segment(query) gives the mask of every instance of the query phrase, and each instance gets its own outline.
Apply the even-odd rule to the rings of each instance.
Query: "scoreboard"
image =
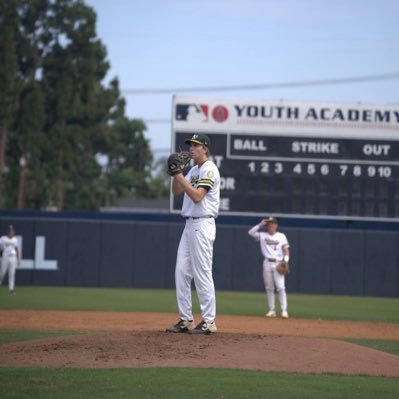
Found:
[[[219,168],[221,176],[221,214],[244,215],[267,215],[316,218],[399,220],[399,107],[384,105],[345,104],[226,100],[192,97],[175,97],[173,105],[172,150],[188,148],[184,141],[194,133],[205,133],[211,138],[211,158]],[[180,212],[182,198],[171,196],[171,212]]]

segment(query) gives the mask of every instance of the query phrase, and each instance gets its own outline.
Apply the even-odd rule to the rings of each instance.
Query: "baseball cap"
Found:
[[[185,140],[185,142],[186,144],[195,143],[203,145],[207,147],[210,147],[210,140],[208,136],[204,134],[195,134],[189,139]]]
[[[276,218],[274,217],[268,217],[267,219],[267,223],[273,223],[278,224],[278,222]]]
[[[14,226],[13,225],[9,225],[8,228],[7,232],[15,232]]]

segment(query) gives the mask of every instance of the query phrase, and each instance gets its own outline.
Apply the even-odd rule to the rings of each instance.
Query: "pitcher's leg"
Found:
[[[216,317],[216,299],[215,290],[212,272],[213,254],[213,245],[216,233],[216,228],[214,219],[201,219],[200,221],[192,224],[191,237],[190,241],[194,279],[196,289],[200,305],[202,318],[207,323],[213,323]]]
[[[191,288],[191,282],[193,278],[188,236],[187,232],[185,227],[178,248],[175,272],[176,295],[179,313],[179,317],[183,320],[193,320]]]

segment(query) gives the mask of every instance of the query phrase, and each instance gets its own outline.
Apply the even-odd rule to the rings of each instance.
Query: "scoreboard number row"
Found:
[[[291,172],[298,175],[318,175],[327,176],[331,174],[332,168],[339,166],[339,176],[349,176],[360,177],[364,176],[368,177],[389,178],[392,176],[392,169],[390,166],[360,165],[352,165],[342,164],[338,165],[332,164],[300,163],[298,162],[293,165],[289,164],[285,164],[282,162],[265,162],[267,161],[259,162],[252,161],[247,164],[249,172],[253,174],[257,173],[264,174],[278,174],[289,173]]]

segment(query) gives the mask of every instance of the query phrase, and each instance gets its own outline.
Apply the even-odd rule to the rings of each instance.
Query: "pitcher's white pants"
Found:
[[[8,279],[9,291],[13,291],[15,287],[15,278],[16,270],[18,262],[16,256],[12,256],[8,257],[3,257],[1,262],[0,279],[0,284],[1,284],[7,272],[8,272]]]
[[[195,286],[199,301],[202,317],[205,322],[210,323],[214,321],[216,316],[216,300],[214,283],[212,273],[213,251],[213,245],[216,234],[215,218],[202,218],[200,219],[187,219],[186,224],[179,245],[177,255],[175,274],[176,294],[179,313],[180,318],[184,320],[193,320],[191,288],[191,283],[193,279]]]
[[[264,259],[263,264],[263,277],[266,291],[269,309],[271,311],[275,311],[275,288],[279,295],[279,300],[281,308],[281,311],[287,311],[287,298],[285,286],[285,276],[280,274],[276,270],[277,262],[270,262],[266,259]]]

